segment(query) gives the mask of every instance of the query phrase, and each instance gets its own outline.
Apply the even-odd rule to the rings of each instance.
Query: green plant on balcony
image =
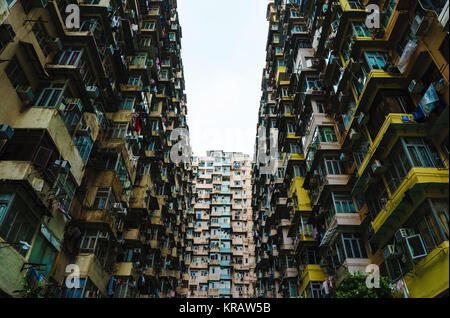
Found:
[[[393,295],[391,291],[389,278],[380,276],[380,288],[368,288],[366,284],[366,276],[359,271],[353,274],[347,272],[342,282],[338,283],[336,287],[335,294],[334,298],[393,298]]]

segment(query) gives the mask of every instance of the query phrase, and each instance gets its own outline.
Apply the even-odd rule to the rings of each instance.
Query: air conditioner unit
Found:
[[[416,16],[411,26],[411,34],[417,37],[419,37],[425,34],[429,29],[431,25],[432,21],[432,17],[416,15]]]
[[[123,207],[121,203],[114,203],[113,206],[113,210],[117,212],[118,211],[124,210],[123,209]]]
[[[417,235],[412,235],[405,238],[406,242],[406,246],[408,247],[409,253],[413,261],[424,257],[428,255],[428,253],[424,243],[421,235],[419,234],[415,234]]]
[[[19,86],[17,89],[17,93],[19,97],[24,103],[28,104],[32,102],[34,100],[35,96],[31,86]]]
[[[398,248],[394,245],[393,244],[391,245],[387,245],[383,250],[383,255],[385,260],[394,258],[398,256],[399,256]]]
[[[66,98],[64,102],[67,106],[67,108],[71,110],[76,107],[81,111],[82,109],[82,105],[80,99],[81,98]]]
[[[14,133],[14,130],[9,125],[5,124],[1,124],[0,127],[0,139],[11,139]]]
[[[395,234],[395,238],[396,242],[400,243],[400,242],[404,241],[407,237],[414,235],[414,232],[410,229],[405,228],[401,228],[397,230]]]
[[[356,141],[360,139],[361,137],[361,133],[357,132],[355,129],[351,129],[350,134],[350,140],[352,141]]]
[[[97,86],[86,86],[86,91],[88,95],[88,97],[93,98],[97,98],[99,95],[99,91]]]
[[[369,121],[369,117],[368,115],[364,113],[360,113],[359,117],[358,118],[358,124],[359,126],[363,126],[367,125],[368,121]]]
[[[107,232],[99,232],[99,236],[98,234],[99,239],[107,239],[105,240],[109,239],[109,233]]]
[[[84,126],[86,127],[81,127],[77,130],[76,134],[79,136],[90,136],[91,132],[91,130],[89,126]]]
[[[127,209],[122,209],[124,210],[117,211],[118,214],[126,216],[127,214]]]
[[[408,87],[409,92],[411,93],[418,94],[422,93],[425,89],[425,85],[421,82],[416,80],[412,80]]]
[[[46,44],[50,49],[55,50],[57,50],[58,51],[63,49],[63,45],[61,40],[59,39],[61,38],[49,38],[46,40]]]
[[[386,169],[386,167],[382,165],[382,164],[379,160],[375,160],[372,164],[371,169],[372,167],[372,171],[374,174],[378,174],[383,173]]]
[[[64,170],[65,170],[66,173],[69,173],[71,168],[71,167],[68,161],[66,160],[55,160],[54,165]]]

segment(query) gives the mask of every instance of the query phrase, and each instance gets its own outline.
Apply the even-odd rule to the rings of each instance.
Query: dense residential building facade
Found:
[[[245,298],[254,297],[253,285],[256,280],[254,273],[254,246],[252,234],[253,225],[251,203],[251,176],[252,162],[250,156],[239,153],[216,151],[207,151],[207,157],[192,157],[192,170],[194,175],[193,188],[195,195],[192,213],[189,217],[189,226],[187,230],[187,246],[192,250],[190,268],[189,292],[188,297],[199,298]]]
[[[331,297],[346,272],[366,271],[368,264],[379,265],[381,275],[388,276],[398,297],[436,297],[448,295],[449,281],[448,203],[449,161],[448,116],[449,100],[448,1],[385,0],[371,1],[276,0],[268,3],[267,16],[269,27],[267,50],[267,63],[263,73],[262,90],[252,183],[255,250],[257,281],[255,285],[257,297]],[[262,141],[278,146],[278,154],[270,159],[279,165],[273,174],[263,171],[265,150],[258,146]],[[367,5],[377,5],[381,13],[378,27],[368,20]],[[277,131],[278,139],[269,140],[270,130]]]
[[[179,140],[172,140],[171,133],[178,128],[187,129],[183,66],[180,53],[182,32],[178,17],[176,0],[83,0],[28,1],[0,0],[0,128],[0,296],[21,297],[15,291],[28,287],[46,287],[47,296],[71,298],[116,297],[187,297],[188,265],[185,260],[187,214],[190,207],[192,173],[189,162],[176,163],[170,160],[170,148]],[[80,10],[80,27],[72,28],[65,23],[71,11],[66,11],[68,4],[77,4]],[[66,279],[79,271],[79,286],[70,288],[71,279]]]

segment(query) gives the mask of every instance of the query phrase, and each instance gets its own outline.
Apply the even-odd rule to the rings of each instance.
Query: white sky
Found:
[[[207,150],[219,150],[241,152],[253,155],[261,91],[262,72],[265,64],[268,25],[266,19],[267,0],[178,0],[178,10],[183,34],[182,43],[182,54],[186,87],[188,114],[188,123],[190,130],[190,141],[195,156],[204,156]]]

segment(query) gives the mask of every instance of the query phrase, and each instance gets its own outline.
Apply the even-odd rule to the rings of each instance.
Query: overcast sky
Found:
[[[178,0],[178,10],[183,33],[182,44],[182,54],[185,78],[191,145],[196,156],[204,156],[207,150],[218,150],[242,152],[253,155],[258,112],[261,95],[261,85],[262,73],[265,63],[265,48],[267,40],[268,25],[266,19],[267,0]]]

